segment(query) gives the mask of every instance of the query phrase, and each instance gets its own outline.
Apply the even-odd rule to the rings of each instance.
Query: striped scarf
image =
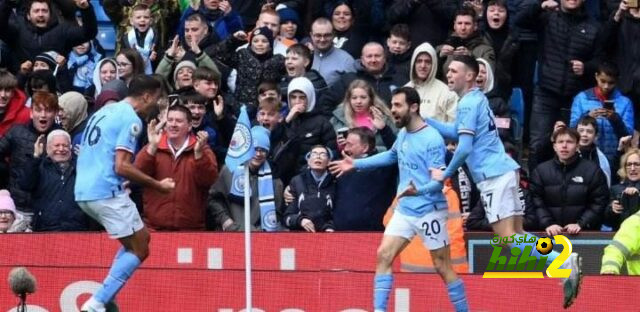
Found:
[[[278,230],[279,226],[277,219],[275,205],[273,179],[269,163],[265,161],[258,173],[258,196],[261,218],[262,229],[269,232]],[[244,165],[240,165],[233,173],[230,194],[237,198],[244,198]],[[252,191],[249,187],[249,196],[253,196]]]

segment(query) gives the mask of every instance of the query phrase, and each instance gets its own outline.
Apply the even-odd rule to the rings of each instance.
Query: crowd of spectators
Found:
[[[455,55],[472,55],[481,64],[476,86],[487,95],[499,135],[510,154],[521,163],[520,192],[525,208],[525,229],[556,234],[615,230],[640,207],[640,154],[638,147],[640,77],[640,10],[620,0],[275,0],[100,0],[0,0],[0,190],[0,226],[0,232],[99,230],[99,226],[80,210],[74,198],[75,164],[81,143],[96,139],[93,113],[128,96],[128,85],[136,75],[151,75],[162,82],[164,94],[140,133],[140,144],[135,154],[135,166],[156,179],[172,178],[177,186],[169,195],[128,183],[121,187],[128,189],[149,228],[160,231],[200,230],[243,231],[243,199],[237,189],[242,177],[236,168],[227,168],[224,161],[242,105],[246,108],[253,125],[255,154],[249,162],[252,231],[383,231],[382,218],[396,196],[397,168],[356,171],[336,179],[327,169],[328,163],[345,154],[358,159],[392,148],[398,130],[389,108],[392,91],[405,85],[419,91],[421,117],[454,122],[458,96],[448,88],[444,73]],[[477,190],[464,166],[449,183],[456,192],[465,230],[490,231]],[[116,32],[115,51],[107,51],[99,44],[96,9],[104,9]],[[511,106],[514,87],[522,93],[524,124]],[[276,216],[264,217],[265,211],[274,211]],[[449,142],[450,154],[456,142]]]

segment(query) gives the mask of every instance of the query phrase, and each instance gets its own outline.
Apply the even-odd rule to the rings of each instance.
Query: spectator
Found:
[[[91,40],[74,47],[68,57],[68,60],[61,75],[61,82],[65,84],[61,86],[61,90],[66,91],[75,91],[88,96],[93,97],[95,93],[91,93],[93,84],[93,77],[98,63],[99,63],[103,56],[96,47],[93,40]],[[115,65],[113,69],[115,71]]]
[[[356,65],[357,71],[354,73],[348,73],[341,76],[339,80],[328,89],[323,95],[320,100],[320,108],[325,115],[329,116],[343,98],[346,91],[351,82],[356,79],[361,79],[366,81],[372,86],[376,92],[389,107],[390,103],[392,90],[405,84],[406,82],[400,81],[394,68],[390,67],[386,62],[384,49],[381,44],[374,42],[369,42],[363,48],[362,53],[362,57]]]
[[[249,162],[250,208],[250,225],[252,231],[259,231],[269,229],[277,229],[283,214],[283,201],[282,197],[283,185],[279,179],[273,176],[267,158],[270,148],[269,135],[268,130],[262,127],[252,127],[252,134],[254,142],[255,153]],[[216,224],[224,231],[239,231],[244,230],[244,189],[237,186],[243,184],[238,180],[244,178],[242,166],[233,171],[225,166],[220,173],[220,177],[209,191],[208,208]],[[275,221],[270,212],[275,207],[276,216]],[[267,197],[271,199],[264,201],[258,198]],[[263,224],[264,220],[269,220],[269,225]]]
[[[29,97],[25,105],[28,107],[32,107],[32,101],[33,95],[37,92],[48,92],[57,95],[57,82],[56,78],[51,71],[47,70],[38,70],[40,71],[35,71],[28,76],[25,86],[26,93]]]
[[[386,41],[386,58],[391,67],[395,68],[397,74],[401,80],[407,81],[411,81],[410,72],[410,68],[412,57],[412,43],[410,40],[410,36],[409,27],[405,24],[396,24],[391,29]]]
[[[116,61],[118,66],[118,78],[124,81],[128,87],[134,76],[144,74],[145,68],[144,61],[138,51],[130,48],[126,48],[120,50],[116,57]]]
[[[88,104],[83,95],[77,92],[71,91],[60,96],[58,100],[60,108],[58,114],[62,128],[70,135],[72,151],[74,151],[81,144],[82,134],[86,126],[88,117],[88,111],[87,113]]]
[[[332,158],[332,151],[327,147],[320,145],[315,145],[306,156],[308,168],[304,170],[293,178],[290,185],[290,192],[294,199],[288,206],[285,212],[284,218],[284,222],[287,227],[292,230],[301,230],[309,232],[332,232],[336,229],[333,224],[333,211],[334,201],[336,197],[336,182],[334,178],[328,170],[328,166],[329,162]]]
[[[170,194],[164,194],[150,188],[145,188],[143,195],[145,211],[144,221],[150,228],[158,230],[205,230],[205,224],[207,191],[216,180],[218,174],[216,157],[207,144],[208,135],[206,131],[200,131],[195,135],[191,133],[192,116],[190,111],[183,105],[173,105],[168,108],[166,124],[163,128],[156,130],[157,123],[152,121],[147,130],[149,142],[136,156],[135,165],[144,173],[158,180],[170,178],[176,182],[176,189]]]
[[[275,150],[273,160],[283,182],[287,184],[293,176],[298,174],[306,163],[305,155],[310,151],[312,146],[321,145],[333,150],[337,150],[336,138],[336,134],[331,124],[325,117],[313,110],[316,104],[315,94],[312,83],[306,78],[299,77],[292,80],[288,89],[288,98],[289,112],[284,121],[285,134],[281,144]]]
[[[640,150],[636,149],[631,149],[622,156],[620,169],[617,172],[620,178],[621,182],[612,186],[610,194],[610,205],[605,209],[604,218],[604,223],[609,226],[615,231],[619,229],[622,222],[630,216],[636,213],[640,207]]]
[[[482,58],[488,61],[492,68],[495,66],[495,53],[490,43],[482,36],[478,30],[476,19],[476,14],[473,9],[465,7],[456,12],[453,24],[453,33],[445,40],[443,44],[437,47],[436,49],[440,58],[440,62],[443,66],[443,75],[445,75],[449,64],[452,60],[454,55],[469,55],[475,58]]]
[[[33,66],[32,60],[39,54],[46,51],[54,51],[61,55],[68,55],[73,47],[95,38],[97,34],[97,25],[96,16],[89,0],[74,0],[81,16],[81,26],[76,23],[61,21],[53,16],[49,0],[28,0],[25,15],[11,14],[10,1],[0,1],[0,36],[5,39],[7,44],[13,51],[15,60],[19,63],[21,68]]]
[[[606,178],[607,184],[610,188],[612,182],[611,177],[612,170],[607,158],[596,144],[596,141],[599,135],[596,120],[589,116],[585,116],[578,121],[576,129],[580,136],[578,143],[578,153],[581,158],[590,160],[599,166]]]
[[[143,4],[149,7],[151,14],[150,19],[156,23],[155,35],[157,38],[156,50],[161,51],[165,49],[169,46],[170,37],[177,28],[180,17],[180,12],[177,0],[165,0],[161,1],[155,0],[104,0],[102,3],[105,12],[116,28],[116,50],[119,54],[123,48],[122,43],[126,41],[133,22],[131,20],[133,8],[139,4]]]
[[[165,77],[172,85],[177,90],[192,85],[192,75],[196,67],[207,67],[217,72],[220,77],[219,69],[212,59],[204,51],[216,42],[215,36],[209,30],[205,21],[205,17],[198,13],[194,13],[185,19],[184,33],[179,33],[184,36],[182,42],[178,36],[176,36],[167,50],[156,69],[156,73]]]
[[[530,134],[530,141],[529,168],[531,172],[540,163],[552,157],[548,142],[555,121],[561,120],[566,123],[569,119],[570,104],[572,99],[584,86],[585,77],[589,77],[594,72],[598,60],[601,56],[600,31],[598,24],[588,18],[584,11],[582,0],[574,1],[562,0],[560,4],[552,0],[548,0],[541,3],[532,2],[516,16],[516,25],[523,28],[534,29],[538,31],[542,39],[538,63],[538,83],[534,92],[529,128]]]
[[[397,175],[397,166],[388,166],[373,170],[354,171],[346,174],[337,179],[335,207],[332,213],[336,231],[384,231],[382,223],[384,214],[393,201],[395,194]],[[377,153],[374,133],[371,129],[364,127],[357,127],[349,130],[346,136],[344,150],[346,154],[355,159],[368,157]]]
[[[570,123],[571,127],[575,127],[580,119],[588,115],[597,120],[597,145],[602,151],[614,169],[613,171],[617,170],[617,148],[620,138],[633,134],[634,124],[634,109],[630,99],[623,95],[616,87],[618,72],[614,65],[604,62],[599,65],[595,76],[597,84],[597,86],[581,92],[575,97],[571,109],[571,118]]]
[[[308,47],[302,44],[295,44],[287,49],[287,53],[285,59],[285,63],[286,73],[280,81],[279,86],[281,94],[286,94],[288,86],[292,79],[299,77],[306,77],[312,82],[317,97],[328,88],[327,84],[325,80],[318,71],[310,68],[312,55]]]
[[[404,0],[396,0],[391,3],[387,10],[387,22],[391,24],[404,23],[409,25],[411,40],[414,44],[420,44],[426,42],[433,46],[437,46],[441,44],[447,36],[449,28],[453,21],[455,13],[459,6],[460,1],[424,0],[426,1]]]
[[[9,188],[13,195],[12,196],[17,208],[18,212],[23,214],[27,223],[31,224],[33,213],[30,203],[30,195],[20,189],[17,178],[21,175],[26,166],[28,166],[28,156],[33,154],[34,143],[39,135],[46,135],[56,127],[54,121],[59,109],[58,102],[58,98],[53,94],[45,92],[36,92],[33,98],[33,107],[31,113],[32,122],[28,125],[18,124],[12,127],[4,136],[0,138],[0,154],[3,159],[10,159],[9,164],[10,171]]]
[[[207,100],[203,95],[199,94],[193,90],[190,90],[180,95],[180,102],[190,110],[191,114],[191,134],[196,135],[202,131],[206,132],[208,136],[207,139],[207,143],[212,150],[217,153],[218,143],[217,145],[218,136],[217,132],[209,123],[210,121],[205,117]]]
[[[379,151],[384,151],[391,148],[396,138],[395,134],[397,130],[393,122],[393,117],[389,109],[382,101],[369,84],[365,81],[357,79],[352,82],[346,92],[343,102],[333,111],[333,115],[330,121],[338,135],[338,144],[339,148],[344,148],[346,143],[346,134],[342,129],[350,129],[360,127],[365,127],[375,132],[375,143],[374,147]]]
[[[476,80],[476,84],[483,92],[487,98],[489,103],[489,106],[494,115],[494,120],[500,137],[503,141],[507,140],[513,142],[515,138],[512,135],[514,127],[511,118],[511,109],[509,99],[503,96],[507,93],[500,91],[493,71],[489,62],[481,58],[478,58],[479,70]]]
[[[150,7],[142,3],[138,3],[131,8],[129,19],[132,27],[126,31],[126,36],[122,36],[120,44],[121,49],[132,49],[137,51],[140,55],[143,61],[145,74],[149,75],[153,73],[153,68],[152,63],[155,64],[158,57],[159,37],[154,30],[157,22],[151,19],[151,11]]]
[[[285,61],[283,55],[276,55],[273,50],[274,44],[274,34],[268,27],[262,27],[254,30],[248,38],[250,43],[249,47],[235,52],[236,48],[244,41],[247,35],[242,32],[236,33],[234,36],[226,40],[212,50],[206,52],[210,54],[228,66],[236,69],[237,73],[235,96],[236,104],[235,102],[233,109],[237,113],[242,105],[247,105],[249,110],[249,116],[253,118],[257,109],[257,98],[258,100],[257,88],[261,81],[279,81],[285,72]]]
[[[603,216],[603,212],[608,200],[608,190],[605,177],[597,164],[581,158],[576,155],[578,148],[579,134],[573,129],[562,127],[553,133],[553,147],[556,153],[556,157],[539,165],[532,173],[530,190],[540,226],[550,236],[566,233],[571,234],[576,234],[583,230],[599,230]]]
[[[312,69],[317,70],[326,82],[329,87],[338,81],[343,74],[350,72],[355,72],[355,62],[352,56],[343,50],[338,48],[334,47],[333,43],[334,31],[331,21],[325,18],[318,18],[312,23],[310,35],[313,49],[313,58]]]
[[[2,189],[0,192],[0,233],[23,232],[27,231],[30,232],[28,225],[20,213],[17,213],[16,208],[10,194],[7,190]]]
[[[486,41],[490,43],[496,56],[494,69],[495,83],[494,92],[501,91],[499,95],[507,100],[511,93],[512,79],[512,70],[517,64],[514,65],[514,57],[522,45],[519,40],[520,32],[513,30],[510,27],[507,5],[507,0],[491,0],[486,3],[484,16],[483,35]],[[518,54],[518,62],[521,62],[521,54]]]
[[[343,0],[341,1],[335,1],[330,14],[332,25],[335,31],[333,39],[333,43],[334,47],[341,49],[350,54],[355,59],[359,59],[363,46],[368,42],[368,33],[356,21],[354,9],[350,2],[350,1]]]
[[[280,24],[279,33],[280,35],[275,39],[288,48],[297,43],[298,41],[298,31],[302,25],[298,13],[293,9],[286,7],[278,8],[277,12],[279,16]]]
[[[629,275],[640,275],[640,265],[637,259],[640,240],[638,228],[640,227],[640,214],[636,213],[628,218],[621,226],[619,231],[616,233],[611,242],[605,249],[602,259],[601,274],[609,274],[620,275],[620,271],[625,261],[627,262],[627,271]]]
[[[279,36],[280,26],[280,18],[278,13],[272,8],[269,8],[261,11],[257,21],[255,29],[265,27],[272,31],[272,35],[273,41],[271,45],[272,50],[274,55],[280,55],[284,57],[286,54],[287,46],[278,40],[274,40]]]
[[[234,33],[243,29],[243,21],[239,14],[234,10],[230,1],[226,0],[201,0],[196,5],[192,4],[187,9],[183,11],[177,31],[181,36],[182,40],[186,37],[182,35],[187,27],[186,22],[191,16],[197,13],[206,19],[204,21],[208,29],[212,30],[213,43],[215,43],[226,39]]]
[[[95,101],[95,105],[90,109],[91,113],[95,112],[105,105],[118,102],[127,97],[129,92],[125,82],[119,79],[115,79],[106,83],[103,88],[101,92],[97,97]]]
[[[405,85],[412,88],[417,91],[421,99],[420,108],[420,115],[424,118],[433,118],[445,122],[453,122],[455,118],[456,109],[458,98],[457,94],[449,89],[447,85],[436,78],[438,67],[438,60],[435,49],[428,43],[421,43],[413,52],[411,63],[411,80]]]
[[[94,91],[92,94],[89,89],[88,93],[96,99],[102,90],[102,86],[111,81],[116,79],[121,76],[118,70],[118,66],[116,60],[112,58],[106,58],[99,61],[96,66],[93,72],[93,87]]]
[[[27,98],[25,94],[18,88],[18,82],[15,76],[5,69],[1,68],[0,69],[0,137],[4,137],[11,127],[16,124],[25,124],[29,122],[30,116],[30,110],[25,105]]]
[[[18,179],[18,183],[23,190],[31,195],[31,205],[34,215],[32,224],[33,230],[37,232],[46,231],[85,231],[90,229],[90,219],[80,208],[75,201],[74,190],[76,173],[75,158],[72,151],[71,138],[68,133],[63,130],[52,130],[45,138],[44,134],[40,135],[33,146],[34,152],[25,165]]]

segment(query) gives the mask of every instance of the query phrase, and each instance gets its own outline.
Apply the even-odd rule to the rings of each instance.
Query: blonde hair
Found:
[[[369,107],[373,106],[379,109],[387,119],[393,118],[389,109],[383,101],[376,93],[369,83],[361,79],[357,79],[351,82],[345,94],[344,100],[342,102],[344,109],[345,120],[348,127],[351,128],[357,127],[355,126],[353,117],[354,113],[350,103],[350,99],[352,95],[354,89],[362,89],[366,92],[370,99]]]
[[[620,167],[617,173],[621,180],[625,180],[627,177],[627,172],[626,165],[628,158],[632,155],[636,155],[640,158],[640,150],[636,148],[632,148],[627,151],[621,158],[620,163]]]

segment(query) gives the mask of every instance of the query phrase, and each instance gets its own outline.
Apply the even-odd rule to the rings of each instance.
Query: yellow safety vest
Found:
[[[627,265],[627,270],[629,275],[640,275],[640,211],[624,220],[620,228],[613,238],[612,242],[605,248],[602,260],[601,273],[613,273],[619,276],[621,267],[626,261]]]

